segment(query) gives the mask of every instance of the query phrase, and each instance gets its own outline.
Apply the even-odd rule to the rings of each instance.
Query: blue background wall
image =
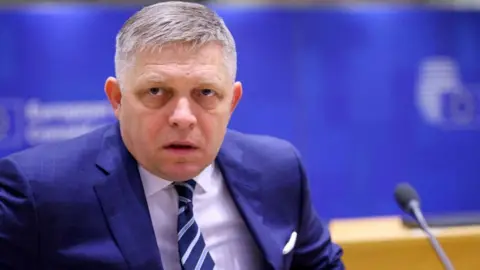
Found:
[[[480,196],[476,195],[480,188],[479,93],[476,86],[480,83],[480,12],[381,7],[356,9],[274,8],[216,8],[236,37],[239,57],[238,79],[244,83],[245,95],[232,120],[231,127],[246,132],[274,135],[292,141],[301,151],[310,179],[315,205],[324,218],[373,215],[399,214],[392,195],[395,185],[402,181],[409,181],[419,190],[425,210],[432,213],[474,210],[480,211]],[[114,119],[106,112],[108,105],[92,105],[95,101],[104,101],[103,84],[106,77],[113,74],[114,38],[121,25],[138,7],[114,8],[110,6],[51,6],[47,5],[0,10],[0,136],[0,157],[43,141],[34,133],[46,128],[90,127],[110,122]],[[81,111],[68,117],[55,116],[54,104],[68,107],[85,101],[99,111],[87,117]]]

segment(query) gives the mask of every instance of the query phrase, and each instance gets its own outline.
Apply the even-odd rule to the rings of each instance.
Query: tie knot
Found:
[[[185,182],[178,182],[174,184],[176,190],[178,194],[180,202],[182,202],[187,203],[192,201],[193,195],[195,189],[196,183],[194,180],[189,180]]]

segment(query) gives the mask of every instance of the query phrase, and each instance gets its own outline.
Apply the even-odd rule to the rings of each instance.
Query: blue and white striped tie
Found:
[[[178,224],[177,228],[178,232],[178,243],[179,253],[183,270],[212,270],[214,266],[214,263],[207,249],[199,228],[196,223],[194,217],[192,203],[193,193],[195,189],[196,182],[193,180],[188,180],[190,181],[176,183],[174,185],[179,197]]]

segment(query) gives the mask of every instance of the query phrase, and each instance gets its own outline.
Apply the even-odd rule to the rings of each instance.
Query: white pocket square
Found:
[[[295,246],[296,241],[297,237],[297,233],[295,231],[291,234],[290,238],[283,249],[283,255],[285,255],[291,252]]]

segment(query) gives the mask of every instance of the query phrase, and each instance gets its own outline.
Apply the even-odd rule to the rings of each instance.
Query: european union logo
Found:
[[[477,89],[465,84],[461,79],[460,69],[458,63],[453,59],[446,57],[429,59],[423,63],[420,71],[419,82],[416,95],[416,103],[422,117],[427,123],[437,126],[452,129],[476,129],[480,128],[480,93]]]

